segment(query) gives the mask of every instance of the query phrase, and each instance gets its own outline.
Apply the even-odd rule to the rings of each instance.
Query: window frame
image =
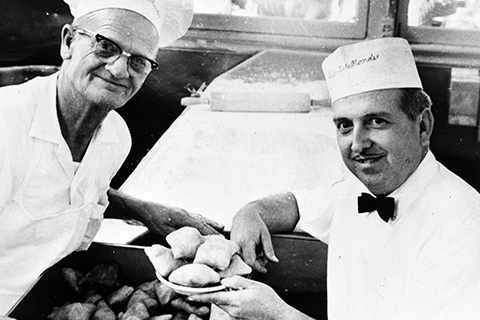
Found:
[[[420,26],[416,27],[408,26],[406,33],[403,37],[413,43],[416,43],[446,45],[472,47],[480,47],[480,30],[472,30],[450,29],[443,29],[432,27]]]
[[[251,17],[219,15],[194,14],[192,25],[186,35],[174,45],[186,49],[193,47],[216,50],[224,50],[240,52],[255,52],[262,50],[275,48],[284,49],[315,51],[330,51],[341,45],[347,44],[365,39],[369,33],[372,12],[384,10],[384,0],[358,0],[357,15],[359,20],[354,23],[347,23],[317,20],[308,20],[274,17]]]
[[[284,36],[302,37],[362,39],[366,37],[368,15],[369,1],[358,0],[357,7],[357,22],[349,23],[319,20],[309,20],[280,17],[271,17],[267,16],[257,17],[240,16],[213,14],[195,14],[192,23],[191,29],[213,30],[222,31],[239,32],[251,34],[258,34]]]
[[[410,43],[417,62],[431,65],[435,65],[451,67],[463,67],[480,68],[480,58],[480,31],[472,30],[451,29],[421,26],[408,26],[408,7],[411,0],[397,0],[396,21],[397,36],[404,38]]]
[[[469,30],[422,26],[408,26],[408,8],[411,0],[402,1],[398,0],[398,8],[397,23],[401,26],[399,29],[399,35],[403,37],[412,43],[421,44],[428,44],[445,45],[467,47],[476,47],[480,48],[480,30]]]

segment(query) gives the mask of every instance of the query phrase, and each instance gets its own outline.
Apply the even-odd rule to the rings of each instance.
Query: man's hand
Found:
[[[284,302],[273,289],[265,284],[238,276],[222,279],[222,284],[226,286],[231,291],[206,294],[192,295],[188,297],[188,300],[198,302],[215,304],[226,312],[234,319],[289,319],[293,320],[297,319],[301,320],[312,319],[296,310]]]
[[[273,249],[270,233],[275,233],[292,232],[299,219],[298,209],[296,200],[293,194],[288,191],[283,193],[275,194],[249,203],[239,210],[233,219],[230,239],[234,241],[240,246],[243,259],[248,264],[256,271],[264,273],[267,271],[265,266],[268,261],[274,262],[278,262]]]
[[[238,244],[241,249],[241,254],[245,262],[252,267],[256,272],[267,273],[265,266],[268,261],[279,262],[275,255],[270,234],[267,227],[258,212],[258,207],[253,204],[250,204],[243,207],[235,216],[232,223],[232,228],[230,236],[230,239]]]
[[[109,200],[116,208],[125,212],[131,217],[140,221],[154,234],[164,236],[182,227],[187,226],[197,228],[203,235],[218,234],[223,230],[224,226],[199,214],[194,213],[190,213],[183,209],[158,203],[142,200],[136,198],[114,189],[109,189],[108,194]]]
[[[218,234],[223,230],[224,226],[221,224],[205,217],[199,214],[187,212],[187,211],[181,208],[168,206],[150,202],[145,202],[142,208],[144,219],[141,220],[149,230],[155,234],[164,236],[176,230],[186,226],[193,227],[199,230],[202,235]]]

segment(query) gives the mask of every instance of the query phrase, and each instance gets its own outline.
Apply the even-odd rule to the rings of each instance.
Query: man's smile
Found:
[[[376,154],[372,155],[363,155],[353,156],[351,160],[360,164],[373,164],[378,162],[383,159],[385,155],[383,154]]]
[[[107,84],[107,87],[111,87],[112,86],[116,88],[117,91],[119,88],[124,89],[128,89],[126,85],[115,80],[100,76],[96,76],[100,79],[105,83]]]

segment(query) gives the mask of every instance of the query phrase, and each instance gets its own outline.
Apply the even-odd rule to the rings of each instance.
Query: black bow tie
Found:
[[[386,222],[388,222],[390,218],[394,218],[394,209],[395,205],[394,198],[390,197],[381,196],[376,198],[371,195],[366,193],[362,193],[358,198],[358,213],[377,211],[380,217]]]

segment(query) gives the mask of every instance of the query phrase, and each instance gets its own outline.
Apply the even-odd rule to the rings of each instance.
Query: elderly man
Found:
[[[363,42],[339,48],[323,61],[323,68],[331,98],[338,143],[345,164],[353,174],[332,184],[321,186],[318,190],[289,192],[258,200],[246,205],[234,216],[231,237],[241,246],[244,259],[258,270],[265,270],[256,255],[256,249],[261,249],[263,256],[277,262],[269,236],[271,232],[289,232],[295,229],[307,232],[328,244],[327,290],[329,319],[480,319],[480,197],[479,193],[439,163],[429,149],[429,140],[434,126],[430,99],[423,90],[408,42],[398,38],[386,38]],[[263,284],[235,276],[222,281],[227,287],[241,290],[189,297],[192,301],[213,302],[237,319],[306,319],[310,318],[283,302],[272,289]]]
[[[73,25],[64,25],[61,34],[61,56],[63,60],[61,70],[52,76],[36,78],[24,84],[0,89],[0,233],[0,315],[5,313],[45,269],[73,251],[87,249],[98,230],[106,207],[110,200],[131,212],[154,232],[165,234],[184,225],[196,226],[203,233],[215,233],[221,226],[178,208],[140,201],[115,190],[109,190],[109,183],[130,151],[131,139],[127,126],[115,110],[121,107],[138,92],[150,71],[158,66],[155,60],[158,48],[169,45],[186,32],[191,22],[193,11],[193,1],[161,0],[156,1],[140,0],[68,0],[74,19]]]

